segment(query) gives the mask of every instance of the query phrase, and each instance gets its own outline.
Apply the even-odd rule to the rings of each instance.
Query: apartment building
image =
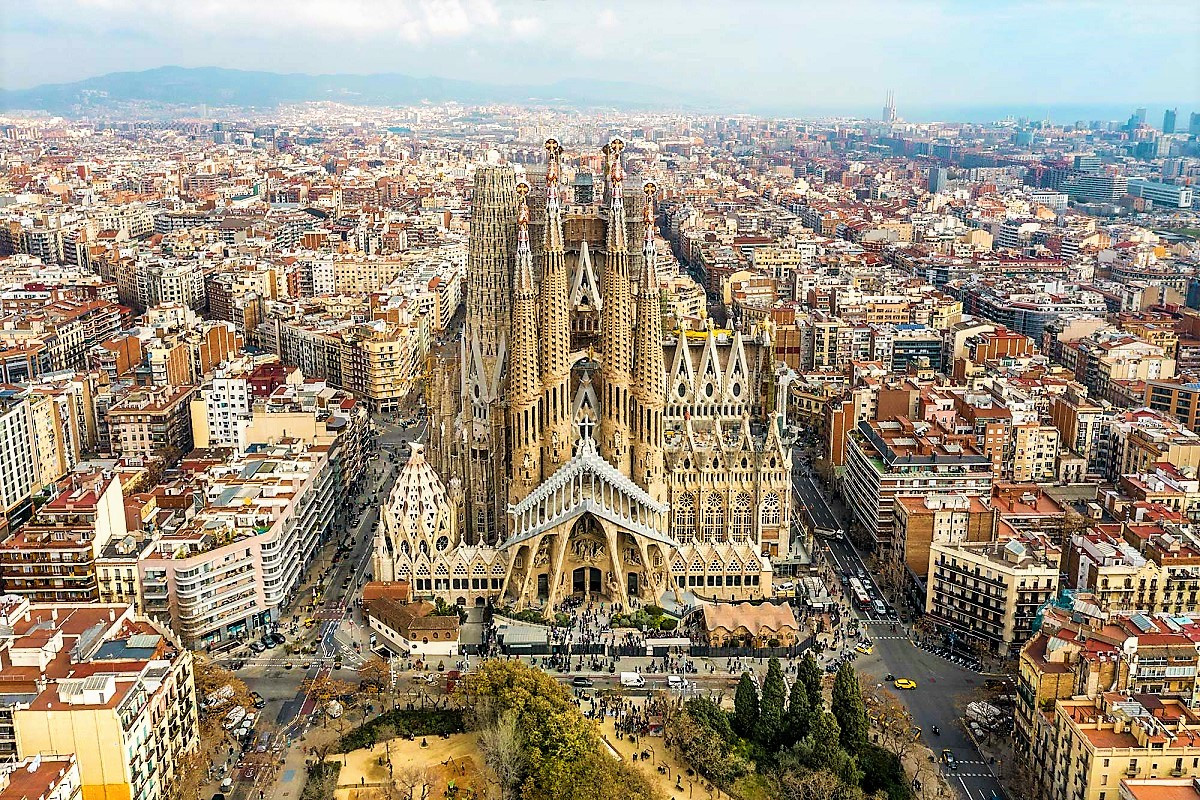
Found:
[[[32,408],[26,393],[10,387],[0,387],[0,506],[7,517],[18,517],[27,515],[32,493],[38,488],[39,471],[34,444],[34,425]]]
[[[344,497],[327,446],[309,446],[293,438],[270,444],[251,443],[244,453],[223,464],[211,466],[196,476],[203,493],[203,506],[192,515],[182,515],[168,522],[154,539],[152,555],[138,562],[147,614],[170,625],[190,647],[201,647],[230,638],[246,636],[278,620],[280,609],[293,595],[322,537],[329,533]]]
[[[1086,460],[1087,475],[1099,477],[1105,473],[1107,466],[1104,462],[1104,457],[1107,453],[1107,437],[1101,435],[1107,432],[1107,422],[1110,412],[1088,398],[1086,388],[1078,384],[1070,384],[1065,393],[1051,397],[1049,401],[1049,414],[1051,422],[1059,432],[1061,448],[1074,453]]]
[[[95,602],[101,598],[96,565],[98,556],[109,543],[121,541],[128,534],[120,482],[112,473],[103,470],[86,473],[75,473],[61,481],[54,498],[40,507],[33,519],[7,536],[0,544],[0,578],[5,592],[36,602]]]
[[[1055,427],[1048,425],[1034,424],[1014,425],[1011,465],[1008,471],[1008,477],[1017,482],[1054,481],[1056,474],[1059,445],[1059,432]]]
[[[1006,657],[1032,636],[1038,610],[1058,593],[1060,550],[1049,538],[1035,534],[1020,534],[1005,538],[1000,530],[1001,538],[986,542],[934,542],[930,545],[925,610],[928,619],[978,648]]]
[[[929,570],[932,543],[991,542],[995,523],[994,511],[980,497],[961,493],[940,494],[898,495],[894,502],[896,533],[896,556],[901,557],[910,578],[923,586]]]
[[[77,761],[73,754],[44,756],[39,754],[0,765],[0,800],[30,800],[34,798],[41,800],[82,800],[82,782]]]
[[[78,770],[81,800],[164,800],[182,757],[199,746],[198,715],[191,654],[170,633],[150,620],[135,615],[128,605],[74,604],[37,605],[23,598],[0,597],[0,623],[12,633],[0,640],[0,751],[9,744],[11,757],[24,759],[43,754],[44,765],[72,753]]]
[[[380,319],[364,324],[336,323],[326,327],[308,327],[285,322],[279,326],[279,355],[284,363],[299,367],[306,376],[322,379],[335,386],[352,392],[368,401],[374,410],[395,411],[425,373],[425,362],[432,336],[429,314],[401,315],[394,322]]]
[[[1152,694],[1107,692],[1093,699],[1059,700],[1054,704],[1054,726],[1033,749],[1040,797],[1049,800],[1116,800],[1121,797],[1121,783],[1135,779],[1169,779],[1193,774],[1200,770],[1200,718],[1181,701]]]
[[[989,493],[993,479],[992,462],[961,437],[949,437],[926,423],[900,419],[860,422],[847,439],[846,470],[842,488],[854,522],[875,544],[884,555],[890,556],[896,546],[894,500],[897,495],[959,493],[984,497]]]
[[[1172,416],[1192,431],[1200,431],[1200,383],[1176,379],[1146,380],[1145,404],[1153,410],[1163,414]]]
[[[1153,463],[1168,462],[1179,468],[1200,468],[1200,435],[1185,427],[1173,417],[1147,408],[1116,413],[1108,424],[1108,450],[1109,456],[1107,478],[1114,480],[1123,474],[1150,472]]]
[[[134,390],[110,405],[105,415],[111,448],[124,456],[139,456],[145,459],[174,452],[177,456],[188,453],[193,447],[190,416],[190,401],[195,388],[191,386],[173,386],[168,385]]]
[[[1161,521],[1144,523],[1126,521],[1118,525],[1108,525],[1074,534],[1067,542],[1064,569],[1070,587],[1087,593],[1096,607],[1105,612],[1133,612],[1183,614],[1200,613],[1200,537],[1191,525]]]

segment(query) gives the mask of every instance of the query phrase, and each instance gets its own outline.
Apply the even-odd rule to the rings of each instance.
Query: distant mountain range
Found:
[[[309,101],[331,101],[359,105],[407,105],[422,102],[458,101],[467,104],[506,103],[633,108],[678,107],[682,102],[678,94],[642,84],[583,80],[566,80],[544,85],[508,85],[435,78],[421,78],[400,74],[287,74],[208,67],[192,68],[170,66],[135,72],[116,72],[71,83],[42,85],[22,90],[0,90],[0,110],[41,110],[68,116],[93,113],[139,103],[178,107],[205,104],[213,106],[266,107]]]

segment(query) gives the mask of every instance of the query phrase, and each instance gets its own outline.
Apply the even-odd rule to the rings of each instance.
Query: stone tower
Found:
[[[470,543],[494,543],[505,538],[509,469],[504,378],[510,340],[512,284],[511,260],[518,209],[515,173],[511,167],[481,167],[475,172],[468,257],[467,311],[461,355],[463,395],[464,442],[468,460],[466,472],[466,508]]]
[[[533,261],[529,238],[529,208],[526,200],[529,190],[528,183],[521,182],[517,187],[520,203],[517,220],[517,245],[511,332],[512,336],[508,397],[509,443],[511,454],[512,474],[509,489],[509,501],[515,504],[525,497],[541,480],[542,450],[538,328],[538,294],[533,275]]]
[[[623,171],[621,161],[624,141],[614,138],[604,149],[608,168],[609,209],[606,232],[604,269],[602,277],[604,304],[601,320],[601,330],[604,352],[601,370],[602,381],[599,449],[602,456],[619,471],[628,475],[631,467],[629,419],[632,360],[632,337],[631,324],[632,310],[626,220],[622,192]]]
[[[651,182],[644,186],[646,200],[643,210],[644,234],[643,249],[643,271],[639,282],[634,352],[633,399],[633,478],[658,502],[665,501],[667,492],[664,471],[664,435],[663,420],[665,404],[664,379],[665,375],[660,294],[655,261],[654,230],[654,195],[657,187]]]
[[[570,316],[560,194],[560,159],[562,148],[556,139],[548,139],[545,145],[547,153],[546,186],[546,219],[544,233],[540,294],[541,332],[541,378],[544,394],[544,427],[542,433],[542,468],[547,477],[571,456],[571,444],[574,438],[570,410]]]

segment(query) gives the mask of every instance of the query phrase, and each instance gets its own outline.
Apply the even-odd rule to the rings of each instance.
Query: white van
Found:
[[[668,687],[671,689],[677,689],[681,690],[687,688],[688,682],[680,676],[676,675],[668,675]]]
[[[630,687],[637,688],[644,687],[646,682],[644,678],[641,674],[634,672],[623,672],[619,674],[622,687]]]

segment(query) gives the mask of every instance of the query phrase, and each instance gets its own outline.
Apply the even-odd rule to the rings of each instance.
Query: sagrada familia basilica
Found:
[[[410,580],[414,597],[438,597],[462,605],[553,607],[567,597],[654,603],[666,596],[737,600],[771,597],[772,559],[789,557],[791,455],[780,439],[768,329],[664,331],[653,235],[656,187],[649,183],[626,196],[620,139],[604,146],[604,192],[591,203],[566,203],[562,183],[562,147],[547,140],[544,196],[506,166],[478,168],[475,175],[467,273],[466,321],[457,357],[442,360],[436,373],[428,450],[416,445],[385,507],[375,544],[374,569],[377,580]]]

